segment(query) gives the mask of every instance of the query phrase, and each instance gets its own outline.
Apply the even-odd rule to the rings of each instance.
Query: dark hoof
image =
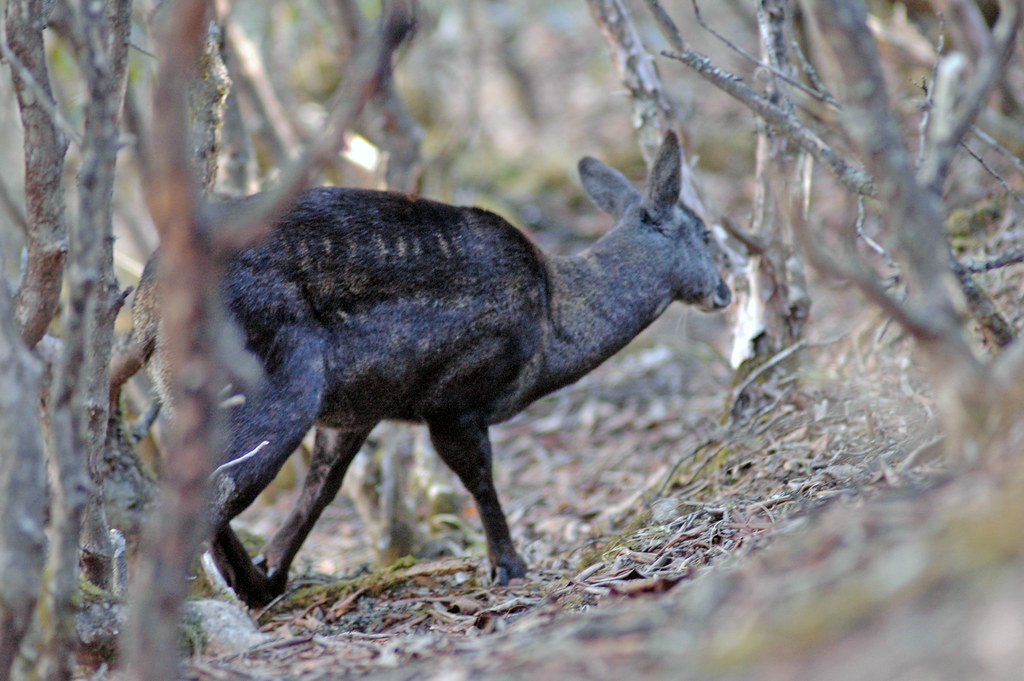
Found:
[[[509,576],[507,568],[503,567],[499,567],[495,569],[494,578],[497,584],[501,586],[507,586],[509,583]]]
[[[250,608],[261,608],[266,606],[283,593],[283,588],[277,589],[273,583],[268,580],[256,585],[250,583],[245,588],[235,587],[236,594],[243,603]]]
[[[268,588],[276,597],[284,593],[287,582],[287,571],[282,571],[275,567],[270,569],[267,573],[268,583]]]
[[[492,567],[492,577],[496,583],[502,586],[508,586],[510,580],[524,578],[526,575],[526,567],[524,561],[517,555],[511,559],[505,560]]]
[[[232,586],[237,596],[250,608],[260,608],[267,605],[284,592],[286,584],[287,574],[278,572],[275,568],[270,568],[267,573],[266,562],[258,558],[254,561],[253,570],[247,574],[245,579],[239,581]]]

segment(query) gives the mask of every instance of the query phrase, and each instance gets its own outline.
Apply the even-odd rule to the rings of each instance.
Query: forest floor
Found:
[[[434,530],[447,555],[380,572],[372,570],[372,541],[344,494],[329,508],[301,552],[285,597],[253,614],[262,633],[240,650],[210,648],[190,660],[186,679],[265,679],[588,679],[1021,679],[1024,664],[1024,571],[1024,495],[1015,494],[1019,474],[987,468],[952,474],[941,460],[929,393],[909,360],[910,346],[872,317],[854,316],[838,336],[814,341],[794,356],[801,370],[757,383],[755,397],[735,418],[727,418],[735,386],[715,343],[713,319],[678,310],[593,374],[494,430],[497,482],[517,545],[530,567],[527,578],[502,588],[489,582],[477,519],[470,505]],[[294,492],[284,492],[241,518],[247,529],[268,537],[289,508]]]

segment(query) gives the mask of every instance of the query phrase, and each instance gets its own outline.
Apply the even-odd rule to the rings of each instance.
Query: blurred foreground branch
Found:
[[[983,366],[966,342],[960,312],[964,304],[953,270],[950,244],[944,229],[945,208],[939,190],[952,154],[971,125],[999,75],[989,72],[1004,56],[1020,21],[1020,2],[1003,2],[988,56],[981,59],[981,80],[963,85],[963,92],[947,92],[943,97],[963,102],[956,108],[939,103],[931,113],[930,129],[933,134],[922,170],[917,174],[900,137],[899,123],[888,101],[877,48],[862,4],[831,0],[815,4],[814,15],[835,65],[847,82],[862,84],[849,90],[842,119],[876,181],[879,199],[885,207],[885,222],[908,289],[907,301],[893,304],[892,315],[914,335],[929,362],[931,378],[938,391],[940,416],[949,436],[946,447],[952,456],[972,461],[1006,447],[1021,416],[1017,407],[1007,407],[1007,395],[992,390],[991,366]],[[1018,354],[1013,347],[1007,351],[1007,356]],[[977,101],[966,102],[965,95]]]
[[[42,369],[41,363],[26,347],[15,324],[11,299],[5,280],[0,276],[0,442],[4,443],[5,452],[0,458],[0,678],[10,678],[15,657],[31,623],[39,594],[46,554],[44,525],[47,507],[46,490],[46,472],[37,400],[27,396],[38,396]]]
[[[159,43],[160,69],[154,97],[152,141],[143,150],[147,202],[160,235],[161,249],[158,284],[160,325],[161,335],[172,384],[174,413],[161,489],[161,508],[147,532],[132,589],[132,610],[124,647],[129,678],[161,681],[177,678],[177,624],[189,569],[202,539],[207,535],[206,506],[208,480],[216,458],[222,451],[220,391],[227,381],[222,361],[226,346],[238,341],[224,331],[223,313],[218,295],[222,269],[231,252],[259,238],[270,225],[270,217],[282,209],[318,169],[342,147],[345,132],[390,75],[391,54],[412,26],[412,14],[406,3],[389,3],[383,15],[380,36],[351,60],[321,132],[283,174],[279,186],[228,211],[220,204],[205,205],[199,198],[190,165],[187,97],[208,23],[208,3],[198,0],[184,0],[166,8]]]

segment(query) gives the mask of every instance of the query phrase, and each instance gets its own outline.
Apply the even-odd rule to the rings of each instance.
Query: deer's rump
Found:
[[[536,249],[526,236],[491,212],[461,208],[399,194],[337,188],[322,188],[306,192],[264,241],[232,258],[225,275],[224,294],[229,311],[244,333],[247,347],[269,368],[278,352],[282,332],[300,328],[319,340],[313,345],[323,352],[327,384],[319,421],[325,425],[348,427],[385,418],[420,421],[435,413],[468,411],[503,412],[519,376],[539,346],[547,295],[547,273]]]

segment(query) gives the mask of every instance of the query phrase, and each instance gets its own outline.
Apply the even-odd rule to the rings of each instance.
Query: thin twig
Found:
[[[890,267],[897,268],[898,266],[894,258],[887,252],[885,248],[863,230],[863,225],[865,217],[865,213],[863,197],[857,196],[857,204],[858,216],[855,225],[856,234],[873,250],[881,256]]]
[[[838,110],[842,107],[837,99],[829,91],[815,68],[805,54],[797,39],[791,42],[791,47],[793,51],[799,58],[801,68],[811,83],[811,87],[823,97],[826,102],[832,105]]]
[[[1022,195],[1009,185],[1007,181],[994,169],[976,152],[965,142],[961,142],[961,146],[965,149],[970,156],[974,158],[981,167],[1000,183],[1004,190],[1009,195],[1022,206],[1024,206],[1024,195]]]
[[[1004,146],[997,140],[986,132],[977,126],[972,126],[970,132],[974,135],[981,141],[993,149],[1011,163],[1018,172],[1024,175],[1024,161]]]
[[[731,216],[723,215],[721,222],[723,229],[731,236],[738,240],[746,249],[751,255],[759,255],[763,254],[767,251],[768,247],[766,240],[742,228]]]
[[[943,333],[935,324],[933,319],[917,313],[891,297],[875,272],[862,263],[853,252],[843,260],[833,256],[817,235],[812,234],[800,211],[791,211],[794,236],[806,254],[810,262],[818,271],[850,281],[872,302],[897,321],[912,334],[923,339],[936,339]]]
[[[680,457],[664,479],[662,483],[652,497],[657,498],[661,497],[674,477],[680,467],[683,463],[696,457],[702,450],[711,445],[717,443],[722,444],[718,438],[709,438],[696,447],[686,456]],[[694,473],[687,485],[691,483],[702,470],[710,459],[710,456]]]
[[[129,432],[133,442],[138,443],[148,434],[159,414],[162,406],[159,399],[152,399],[151,404],[147,407],[146,411],[142,413],[132,425]]]
[[[768,360],[761,364],[755,371],[751,372],[736,390],[735,395],[734,402],[738,400],[752,383],[765,373],[776,366],[801,349],[805,348],[808,345],[806,339],[801,339],[780,351]]]
[[[687,50],[680,31],[675,23],[657,0],[646,0],[646,4],[654,17],[660,31],[674,50],[681,52]]]
[[[708,81],[746,106],[769,125],[789,136],[835,176],[849,190],[855,194],[873,196],[875,191],[872,180],[866,173],[850,165],[816,134],[788,112],[744,84],[740,78],[714,66],[706,56],[692,50],[687,47],[677,26],[657,0],[646,0],[646,4],[653,15],[660,30],[676,52],[662,51],[663,56],[682,62]]]
[[[926,96],[926,100],[923,110],[922,117],[919,123],[919,149],[916,167],[920,168],[924,161],[927,148],[927,129],[933,103],[932,86],[936,81],[938,68],[944,48],[945,40],[945,27],[944,16],[942,12],[938,12],[939,26],[935,49],[935,54],[939,55],[933,65],[929,82],[922,81],[920,85]]]
[[[761,60],[737,45],[704,21],[703,17],[701,16],[697,0],[692,0],[695,17],[700,26],[710,33],[729,48],[754,65],[758,68],[762,68],[768,71],[774,76],[795,87],[809,96],[819,101],[833,105],[838,109],[840,104],[827,93],[814,90],[803,83],[793,78],[774,65]]]
[[[965,271],[971,273],[979,273],[993,270],[1024,262],[1024,246],[1021,246],[987,260],[981,261],[973,260],[959,263],[959,267]]]

